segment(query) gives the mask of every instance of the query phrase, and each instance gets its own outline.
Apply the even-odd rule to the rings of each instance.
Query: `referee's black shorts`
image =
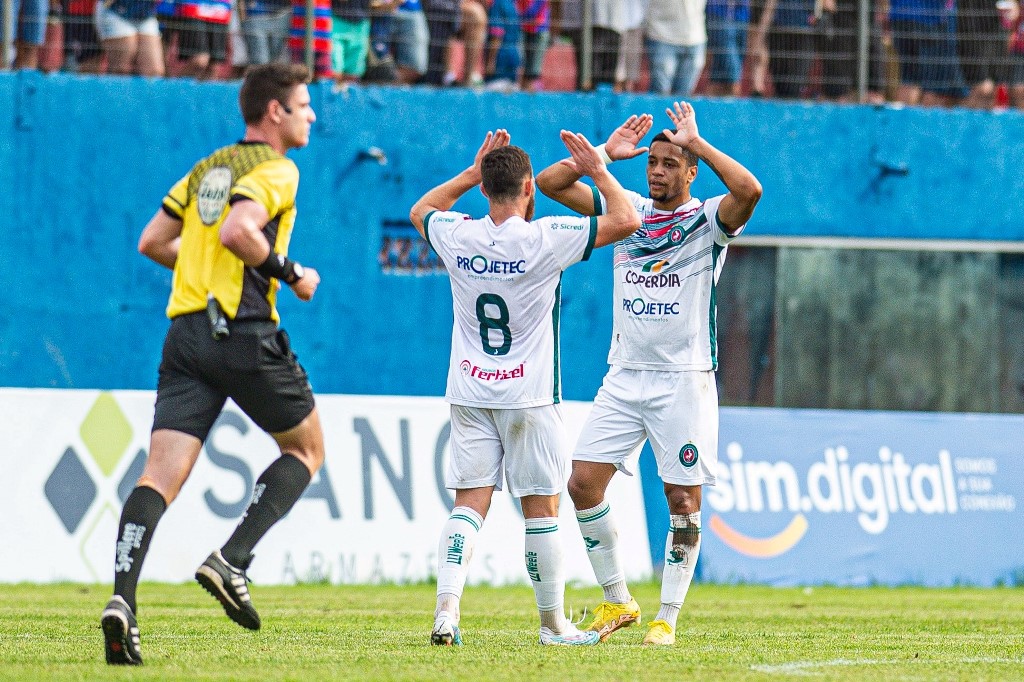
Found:
[[[311,413],[316,405],[306,373],[291,350],[287,334],[271,321],[230,321],[230,337],[220,341],[212,339],[209,321],[204,311],[182,315],[173,319],[165,340],[160,368],[153,430],[170,429],[192,435],[204,441],[228,398],[232,399],[258,426],[269,433],[279,433],[295,427]]]

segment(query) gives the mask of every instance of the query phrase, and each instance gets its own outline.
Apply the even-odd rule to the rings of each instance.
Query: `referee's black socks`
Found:
[[[114,594],[122,597],[135,614],[136,612],[136,590],[142,566],[154,531],[167,506],[163,496],[151,487],[139,486],[134,489],[125,502],[121,515],[115,555]]]
[[[284,453],[260,475],[255,487],[252,500],[237,528],[221,550],[222,556],[234,567],[244,569],[248,567],[253,548],[272,526],[290,510],[311,481],[311,474],[305,464],[291,454]]]

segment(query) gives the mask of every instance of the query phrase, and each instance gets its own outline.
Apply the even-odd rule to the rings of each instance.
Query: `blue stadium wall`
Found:
[[[8,297],[0,318],[0,386],[152,389],[163,330],[169,274],[136,253],[137,236],[167,190],[202,154],[241,137],[236,84],[0,73],[0,214],[7,216],[6,245],[0,252],[0,284]],[[362,88],[336,93],[328,83],[311,88],[318,118],[310,147],[292,154],[302,173],[292,255],[320,270],[324,283],[310,305],[282,296],[281,313],[318,392],[363,394],[442,395],[452,314],[446,277],[383,274],[376,259],[385,225],[405,222],[409,207],[422,192],[467,166],[486,130],[505,126],[540,169],[565,155],[557,131],[567,126],[600,141],[631,112],[650,111],[662,125],[666,100],[644,96],[555,94],[503,95],[412,89]],[[701,100],[695,103],[703,136],[744,162],[764,182],[765,194],[748,234],[1024,240],[1024,118],[1020,114]],[[563,286],[563,381],[567,399],[591,400],[602,377],[611,318],[609,251],[568,272]],[[627,187],[645,186],[641,159],[615,167]],[[694,185],[698,197],[719,193],[723,187],[705,167]],[[475,191],[458,206],[471,213],[484,209],[483,198]],[[385,166],[362,153],[373,146],[384,150]],[[552,213],[556,206],[541,197],[537,210]]]

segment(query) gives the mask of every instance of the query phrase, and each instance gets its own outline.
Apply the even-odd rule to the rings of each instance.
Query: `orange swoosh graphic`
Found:
[[[757,558],[770,558],[785,553],[800,541],[808,529],[808,522],[803,514],[797,513],[786,528],[779,533],[769,538],[751,538],[732,528],[717,514],[712,516],[710,523],[712,531],[730,548],[742,554]]]

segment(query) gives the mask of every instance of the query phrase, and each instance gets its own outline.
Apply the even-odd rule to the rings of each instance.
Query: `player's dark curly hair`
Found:
[[[500,203],[516,199],[520,193],[523,180],[532,176],[532,167],[529,156],[524,150],[516,146],[509,145],[492,150],[484,157],[481,164],[482,183],[484,190],[491,201]]]
[[[246,74],[240,90],[239,101],[241,113],[246,124],[256,124],[261,121],[269,103],[275,100],[285,104],[295,85],[311,83],[311,73],[305,65],[276,62],[272,62],[250,68]]]
[[[651,144],[658,142],[665,142],[673,145],[680,149],[683,156],[689,166],[696,166],[698,163],[698,156],[690,150],[681,148],[669,139],[664,132],[660,132],[652,139]]]

